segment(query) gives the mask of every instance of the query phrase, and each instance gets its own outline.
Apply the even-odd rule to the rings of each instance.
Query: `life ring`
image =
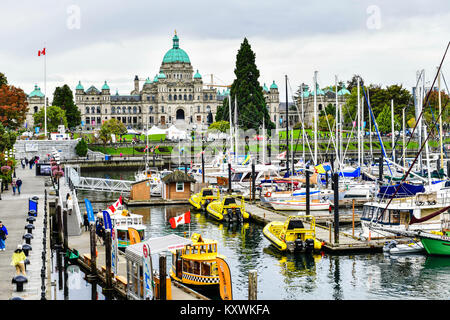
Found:
[[[265,193],[265,197],[271,197],[271,194],[273,194],[269,191]]]

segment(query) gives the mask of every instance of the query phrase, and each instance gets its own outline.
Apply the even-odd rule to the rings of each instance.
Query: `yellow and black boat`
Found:
[[[191,237],[193,244],[184,246],[182,249],[172,250],[172,264],[170,272],[170,276],[175,280],[184,284],[195,287],[200,286],[204,288],[209,287],[219,286],[220,282],[218,273],[218,269],[216,261],[216,256],[223,259],[226,257],[217,253],[217,248],[218,244],[216,240],[207,239],[203,239],[200,234],[194,233]]]
[[[189,202],[195,209],[200,210],[205,210],[209,203],[213,201],[221,199],[220,198],[220,193],[219,189],[210,187],[206,188],[202,188],[200,192],[194,194],[190,197]]]
[[[206,208],[208,215],[219,221],[225,221],[230,223],[234,222],[241,223],[246,220],[250,219],[250,214],[245,211],[245,201],[243,196],[240,196],[240,204],[237,204],[236,197],[232,196],[226,196],[221,199],[211,202]]]
[[[263,229],[263,234],[278,250],[282,251],[297,252],[319,250],[322,248],[322,243],[315,238],[315,218],[312,216],[289,216],[285,222],[279,221],[273,221],[267,224]],[[305,227],[305,223],[309,225],[309,227]]]

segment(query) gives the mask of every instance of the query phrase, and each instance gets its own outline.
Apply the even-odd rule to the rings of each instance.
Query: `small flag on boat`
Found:
[[[188,211],[183,214],[169,219],[169,223],[170,223],[172,228],[175,229],[178,225],[183,224],[189,224],[190,222],[190,211]]]
[[[118,200],[112,205],[115,210],[117,210],[122,204],[122,196],[120,196]]]
[[[45,48],[41,51],[42,50],[38,50],[38,56],[45,55]]]
[[[281,153],[277,156],[277,159],[284,159],[286,157],[287,151],[285,151]]]

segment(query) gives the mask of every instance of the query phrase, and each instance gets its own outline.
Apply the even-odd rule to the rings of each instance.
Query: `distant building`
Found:
[[[26,114],[26,121],[24,125],[25,126],[29,129],[33,131],[34,123],[33,115],[41,110],[45,106],[44,93],[42,93],[39,86],[37,85],[36,84],[34,89],[27,97],[28,106],[29,110]],[[43,126],[41,129],[44,130]],[[44,124],[41,125],[44,126]]]
[[[91,85],[86,91],[80,81],[75,89],[75,102],[81,113],[81,117],[84,124],[83,128],[89,130],[100,127],[104,121],[114,118],[122,122],[128,127],[139,129],[144,129],[148,123],[149,127],[154,125],[165,128],[173,124],[188,128],[206,129],[215,119],[217,107],[222,104],[225,97],[229,94],[229,90],[220,91],[203,83],[202,77],[197,69],[195,73],[188,55],[184,50],[180,48],[178,35],[174,34],[172,47],[164,56],[158,73],[153,77],[147,77],[143,84],[136,74],[134,81],[134,88],[129,95],[112,94],[106,80],[100,90]],[[270,89],[265,90],[265,97],[271,112],[271,118],[276,118],[278,103],[278,90],[274,82]]]
[[[306,128],[312,128],[314,120],[314,89],[309,90],[308,85],[303,89],[303,94],[298,96],[297,102],[289,102],[289,125],[292,126],[301,121],[302,117],[302,96],[303,98],[303,111],[304,123]],[[322,111],[330,104],[336,107],[336,92],[330,89],[321,90],[317,85],[316,98],[318,117]],[[344,87],[337,92],[338,104],[341,106],[345,104],[351,92]],[[282,101],[279,105],[280,121],[276,124],[280,127],[286,127],[286,122],[284,121],[286,112],[286,103]]]

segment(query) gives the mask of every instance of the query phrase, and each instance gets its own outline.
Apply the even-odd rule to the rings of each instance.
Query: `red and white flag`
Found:
[[[122,204],[122,196],[118,197],[120,198],[111,206],[115,209],[114,210],[113,212],[119,208]]]
[[[285,151],[281,153],[277,156],[277,159],[285,159],[286,157],[287,152]]]
[[[38,50],[38,56],[45,55],[45,48],[41,51],[42,50]]]
[[[169,222],[172,228],[175,229],[178,225],[183,224],[189,224],[190,222],[190,211],[188,211],[183,214],[169,219]]]

